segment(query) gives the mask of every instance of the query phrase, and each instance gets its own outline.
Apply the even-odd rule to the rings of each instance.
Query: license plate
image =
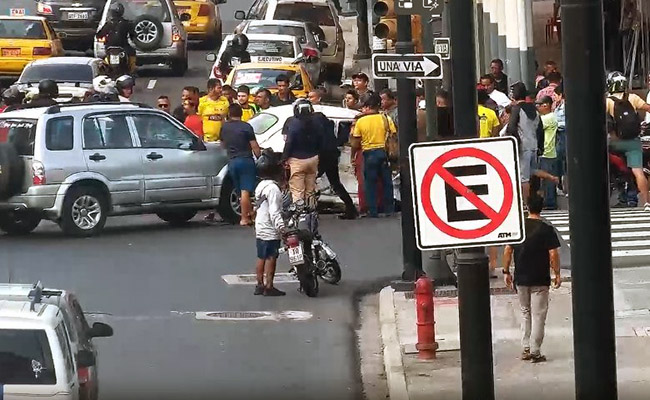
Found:
[[[304,260],[303,247],[301,243],[299,246],[295,247],[289,247],[288,252],[289,259],[289,263],[292,265],[298,265],[304,263]]]
[[[2,56],[9,57],[16,57],[21,55],[21,49],[19,48],[6,48],[2,49]]]
[[[86,20],[90,17],[89,16],[88,12],[69,12],[68,15],[68,20]]]
[[[10,16],[15,17],[24,17],[26,13],[24,8],[11,8],[10,11]]]
[[[112,65],[119,65],[120,63],[120,56],[118,55],[110,55],[109,58],[109,63]]]
[[[268,56],[259,56],[258,58],[258,62],[280,63],[283,61],[282,57]]]

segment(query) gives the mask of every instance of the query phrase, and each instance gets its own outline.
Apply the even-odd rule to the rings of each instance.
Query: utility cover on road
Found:
[[[421,143],[412,144],[409,148],[416,230],[416,242],[419,249],[425,250],[522,243],[525,238],[524,221],[519,172],[517,143],[514,137],[501,138]]]
[[[438,54],[373,54],[372,60],[373,62],[373,74],[375,79],[396,78],[425,79],[443,79],[442,61]]]
[[[394,8],[396,15],[421,15],[425,16],[442,15],[445,0],[396,0]]]

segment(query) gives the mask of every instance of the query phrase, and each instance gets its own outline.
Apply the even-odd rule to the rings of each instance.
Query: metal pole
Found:
[[[400,78],[397,81],[398,109],[399,121],[400,163],[401,199],[402,213],[401,218],[402,232],[403,268],[402,279],[406,281],[415,281],[419,276],[422,270],[422,255],[415,242],[415,234],[414,215],[411,188],[411,181],[408,151],[409,146],[417,140],[416,110],[414,105],[415,101],[415,80]],[[395,45],[396,53],[403,54],[413,53],[414,47],[412,41],[411,20],[410,16],[397,15],[397,41]]]
[[[354,60],[367,59],[371,58],[371,52],[369,40],[368,27],[368,11],[367,0],[357,0],[357,16],[358,38],[357,52],[353,56]]]
[[[464,400],[495,400],[494,388],[490,296],[488,261],[483,248],[459,249],[457,258],[458,270],[459,313],[462,389]],[[462,137],[477,137],[477,105],[475,80],[476,76],[475,65],[475,32],[472,0],[455,0],[448,3],[450,19],[450,35],[453,53],[451,61],[455,133]]]
[[[606,115],[604,98],[605,84],[603,14],[603,0],[562,0],[563,38],[562,42],[567,102],[567,126],[568,138],[570,190],[569,202],[570,210],[573,324],[576,400],[617,398],[616,354],[611,247],[611,235],[607,165]]]

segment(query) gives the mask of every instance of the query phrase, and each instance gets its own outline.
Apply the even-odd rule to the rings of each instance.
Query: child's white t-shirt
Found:
[[[273,180],[264,180],[257,185],[255,193],[257,208],[255,219],[255,224],[256,238],[263,240],[277,240],[281,239],[281,231],[284,227],[284,222],[281,215],[282,207],[282,194],[278,185]]]

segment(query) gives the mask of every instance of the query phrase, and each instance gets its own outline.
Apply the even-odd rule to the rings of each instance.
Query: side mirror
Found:
[[[109,337],[113,336],[113,331],[112,327],[107,324],[99,322],[95,322],[92,327],[88,333],[88,334],[91,338],[100,337]]]
[[[214,53],[207,53],[206,56],[206,61],[211,62],[216,62],[217,58],[217,55]]]
[[[84,350],[80,350],[77,355],[77,359],[78,367],[82,368],[86,368],[91,367],[96,365],[96,361],[95,356],[92,351]]]
[[[207,148],[204,143],[200,138],[196,137],[196,138],[193,142],[190,147],[190,150],[197,151],[203,151],[207,150]]]
[[[57,32],[56,34],[58,39],[63,39],[67,38],[67,33],[65,32]]]
[[[326,42],[324,41],[319,41],[317,44],[318,47],[321,51],[328,48],[329,46],[330,45]]]
[[[189,21],[192,19],[191,15],[187,13],[184,13],[180,14],[180,20],[184,22]]]
[[[235,20],[245,20],[246,16],[246,14],[245,12],[241,10],[237,10],[236,12],[235,10],[234,16]]]

